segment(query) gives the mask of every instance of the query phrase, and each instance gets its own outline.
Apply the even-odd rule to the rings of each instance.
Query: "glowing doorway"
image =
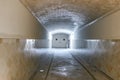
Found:
[[[73,38],[74,38],[74,35],[72,31],[69,31],[69,30],[59,29],[59,30],[51,31],[51,32],[49,32],[49,40],[51,41],[49,42],[49,48],[52,48],[53,46],[52,44],[55,44],[53,42],[54,37],[53,37],[55,34],[66,34],[68,37],[65,38],[68,40],[69,39],[68,43],[67,43],[68,45],[66,46],[71,49],[73,48]],[[65,40],[64,38],[63,40]],[[68,37],[70,37],[68,38]],[[69,44],[68,43],[69,43]]]

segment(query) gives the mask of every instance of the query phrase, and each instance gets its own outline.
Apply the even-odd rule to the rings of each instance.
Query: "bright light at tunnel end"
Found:
[[[49,32],[49,38],[50,42],[49,43],[49,47],[51,50],[52,46],[52,35],[59,33],[62,33],[70,35],[70,49],[73,49],[74,41],[73,42],[74,36],[74,35],[73,31],[61,29],[57,30],[56,30]]]

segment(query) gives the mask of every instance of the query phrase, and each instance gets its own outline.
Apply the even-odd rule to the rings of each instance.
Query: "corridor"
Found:
[[[0,0],[0,80],[120,80],[120,0]]]

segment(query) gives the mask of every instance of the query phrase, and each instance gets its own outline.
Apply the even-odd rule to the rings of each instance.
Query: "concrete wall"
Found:
[[[38,39],[36,40],[35,41],[35,48],[49,48],[49,42],[51,42],[47,39]]]
[[[0,37],[3,38],[44,38],[46,31],[40,24],[32,15],[20,2],[19,0],[0,0]]]
[[[82,34],[84,38],[91,39],[120,39],[120,10],[104,18],[89,26],[86,26],[88,27],[81,30],[79,30],[77,34],[79,34],[77,35]],[[82,36],[78,36],[80,37]]]
[[[0,80],[29,80],[32,75],[33,75],[34,71],[36,71],[37,66],[38,68],[39,62],[39,57],[37,54],[36,56],[34,51],[28,52],[30,51],[24,51],[25,47],[26,40],[25,42],[25,40],[13,39],[0,39]],[[34,52],[34,57],[33,55]]]
[[[87,43],[86,40],[82,39],[75,39],[77,40],[73,40],[73,49],[79,49],[86,48],[87,47]]]
[[[86,50],[88,49],[88,52],[83,54],[84,55],[79,56],[82,58],[86,61],[86,63],[90,64],[89,65],[98,69],[101,71],[102,71],[108,75],[112,78],[114,79],[112,80],[120,80],[120,61],[119,63],[120,59],[120,48],[119,50],[120,46],[120,40],[113,41],[111,40],[88,40],[88,48]]]

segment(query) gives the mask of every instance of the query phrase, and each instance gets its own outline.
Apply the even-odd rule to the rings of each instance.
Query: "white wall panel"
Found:
[[[90,26],[88,26],[88,27],[84,29],[79,31],[79,34],[82,34],[84,38],[93,39],[120,39],[120,11],[118,11],[114,13],[98,21]]]
[[[21,3],[19,0],[0,0],[0,37],[3,38],[39,38],[40,36],[41,33],[42,35],[41,27],[40,29],[41,25],[39,23],[32,15]]]

